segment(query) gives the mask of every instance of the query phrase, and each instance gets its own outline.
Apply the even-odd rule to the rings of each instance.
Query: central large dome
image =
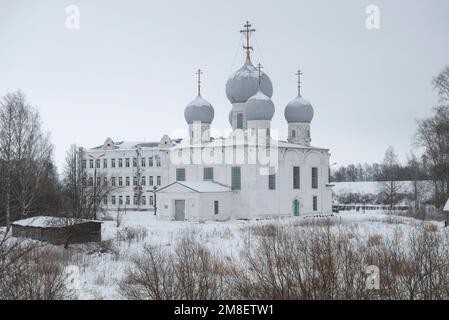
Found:
[[[247,58],[243,66],[232,75],[228,80],[226,84],[226,94],[231,103],[244,103],[258,92],[259,88],[258,69],[252,65],[251,59]],[[272,83],[268,76],[265,73],[261,72],[261,80],[260,89],[262,93],[271,98],[273,93],[273,88]]]

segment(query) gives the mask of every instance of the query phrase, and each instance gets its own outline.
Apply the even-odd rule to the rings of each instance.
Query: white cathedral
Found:
[[[255,31],[247,21],[242,31],[246,36],[246,60],[242,67],[230,76],[226,84],[226,94],[232,106],[228,116],[232,130],[227,137],[211,138],[210,127],[214,117],[214,107],[202,97],[200,89],[201,70],[198,70],[198,96],[185,107],[184,114],[189,134],[183,139],[172,139],[165,134],[159,142],[117,142],[108,137],[103,145],[82,151],[82,159],[89,185],[109,185],[112,191],[102,199],[102,206],[108,210],[123,208],[134,210],[151,211],[160,219],[196,221],[298,216],[332,213],[332,189],[329,183],[329,149],[311,146],[310,127],[314,112],[311,104],[300,95],[300,74],[298,70],[298,95],[285,106],[284,113],[288,126],[288,141],[276,139],[270,127],[275,108],[272,101],[273,87],[271,80],[261,69],[260,63],[256,68],[251,61],[250,33]]]

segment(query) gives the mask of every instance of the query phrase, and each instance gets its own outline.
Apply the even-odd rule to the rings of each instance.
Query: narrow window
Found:
[[[313,189],[317,189],[318,187],[318,168],[316,167],[312,167],[312,187]]]
[[[146,166],[146,158],[141,158],[141,166],[144,167]]]
[[[231,186],[232,190],[240,190],[241,188],[241,168],[239,167],[232,167],[231,172]]]
[[[138,182],[137,177],[133,177],[133,186],[137,186]]]
[[[153,196],[149,196],[149,204],[152,205],[153,205]]]
[[[118,167],[121,168],[123,167],[122,158],[119,158],[118,161]]]
[[[146,177],[144,176],[142,176],[141,181],[141,185],[144,186],[146,185]]]
[[[292,130],[292,138],[296,138],[296,130]]]
[[[313,211],[317,211],[317,201],[318,203],[317,199],[317,196],[313,196]]]
[[[121,188],[122,184],[123,186],[122,177],[119,177],[118,183]]]
[[[142,196],[141,199],[141,204],[145,206],[146,204],[146,196]]]
[[[185,168],[177,168],[176,171],[176,181],[185,181]]]
[[[268,186],[269,190],[275,190],[276,188],[276,174],[270,174],[268,177]]]
[[[237,116],[237,129],[243,129],[243,113],[238,113]]]
[[[130,184],[130,177],[126,177],[126,186],[129,186]]]
[[[137,167],[137,159],[135,158],[133,158],[133,167]]]
[[[96,159],[96,168],[100,168],[100,159]]]
[[[212,167],[207,167],[203,169],[203,180],[208,180],[213,181],[214,177],[214,172]]]
[[[161,160],[159,155],[157,155],[155,156],[156,166],[159,167],[161,166]]]
[[[296,166],[294,167],[293,168],[293,188],[295,189],[299,189],[300,187],[300,167]]]
[[[133,203],[134,205],[138,205],[138,198],[139,197],[135,196],[133,198]]]
[[[89,167],[92,168],[94,167],[94,163],[92,159],[90,160],[89,161]]]
[[[123,198],[120,194],[119,199],[119,205],[123,205]]]
[[[111,159],[111,167],[114,168],[115,168],[116,164],[115,163],[115,158]]]
[[[214,201],[214,214],[219,214],[219,201]]]
[[[125,165],[126,167],[130,167],[130,160],[131,159],[127,158],[125,160]]]
[[[103,186],[107,186],[108,184],[107,179],[108,181],[107,177],[103,177]]]
[[[161,176],[157,176],[157,185],[160,186],[161,184]]]
[[[149,167],[151,167],[153,166],[153,156],[151,156],[147,159],[149,160],[149,165],[148,163]]]
[[[111,186],[116,186],[116,178],[115,177],[111,177]]]
[[[100,186],[101,184],[101,179],[102,178],[98,177],[96,179],[96,186]]]
[[[153,176],[149,176],[149,185],[152,186],[153,186]]]
[[[107,168],[107,159],[103,159],[103,168]]]
[[[126,196],[126,205],[130,205],[130,196]]]
[[[112,205],[116,205],[116,196],[111,196],[111,201]]]

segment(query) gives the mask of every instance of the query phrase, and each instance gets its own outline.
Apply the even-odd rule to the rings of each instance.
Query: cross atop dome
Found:
[[[201,76],[203,73],[201,69],[198,69],[196,73],[195,73],[198,77],[197,83],[198,85],[198,96],[202,95],[201,94]]]
[[[298,82],[298,96],[301,96],[301,77],[303,74],[301,70],[300,69],[294,74],[297,75],[298,79],[297,84]]]
[[[244,34],[246,38],[246,46],[243,46],[243,47],[246,51],[246,58],[249,59],[250,57],[250,50],[254,50],[253,49],[252,45],[251,47],[249,41],[251,33],[256,31],[255,29],[251,29],[251,25],[252,26],[249,21],[246,21],[246,24],[244,25],[244,29],[240,30],[240,32]]]

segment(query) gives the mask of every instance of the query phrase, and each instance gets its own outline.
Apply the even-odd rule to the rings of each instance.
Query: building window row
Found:
[[[153,186],[155,181],[157,186],[161,186],[161,176],[142,176],[140,181],[140,185],[144,186],[147,185],[147,180],[149,186]],[[117,179],[116,177],[112,177],[110,178],[111,182],[111,186],[119,186],[119,187],[126,186],[130,186],[130,177],[125,177],[125,185],[123,185],[123,177],[118,177],[118,185],[117,184]],[[134,176],[133,179],[133,186],[137,186],[138,184],[138,177]],[[156,177],[156,179],[153,178]]]
[[[125,168],[133,167],[137,167],[138,159],[134,157],[135,158],[110,158],[110,168],[120,168],[127,167]],[[154,156],[146,157],[142,157],[140,161],[142,167],[149,167],[161,167],[161,158],[158,154]],[[94,160],[89,158],[89,169],[97,168],[101,168],[101,160],[99,159]],[[103,163],[102,168],[108,168],[108,159],[103,159]],[[82,168],[86,170],[87,164],[87,160],[82,160]]]
[[[120,206],[125,205],[131,205],[131,196],[128,195],[124,196],[120,195],[118,196],[114,195],[110,196],[111,197],[105,196],[103,199],[103,203],[104,205],[108,205],[110,204],[114,206],[116,205]],[[149,195],[151,196],[148,196],[148,203],[147,200],[147,196],[134,196],[132,197],[133,201],[133,205],[136,206],[140,205],[144,206],[148,205],[152,206],[154,203],[153,195]]]

